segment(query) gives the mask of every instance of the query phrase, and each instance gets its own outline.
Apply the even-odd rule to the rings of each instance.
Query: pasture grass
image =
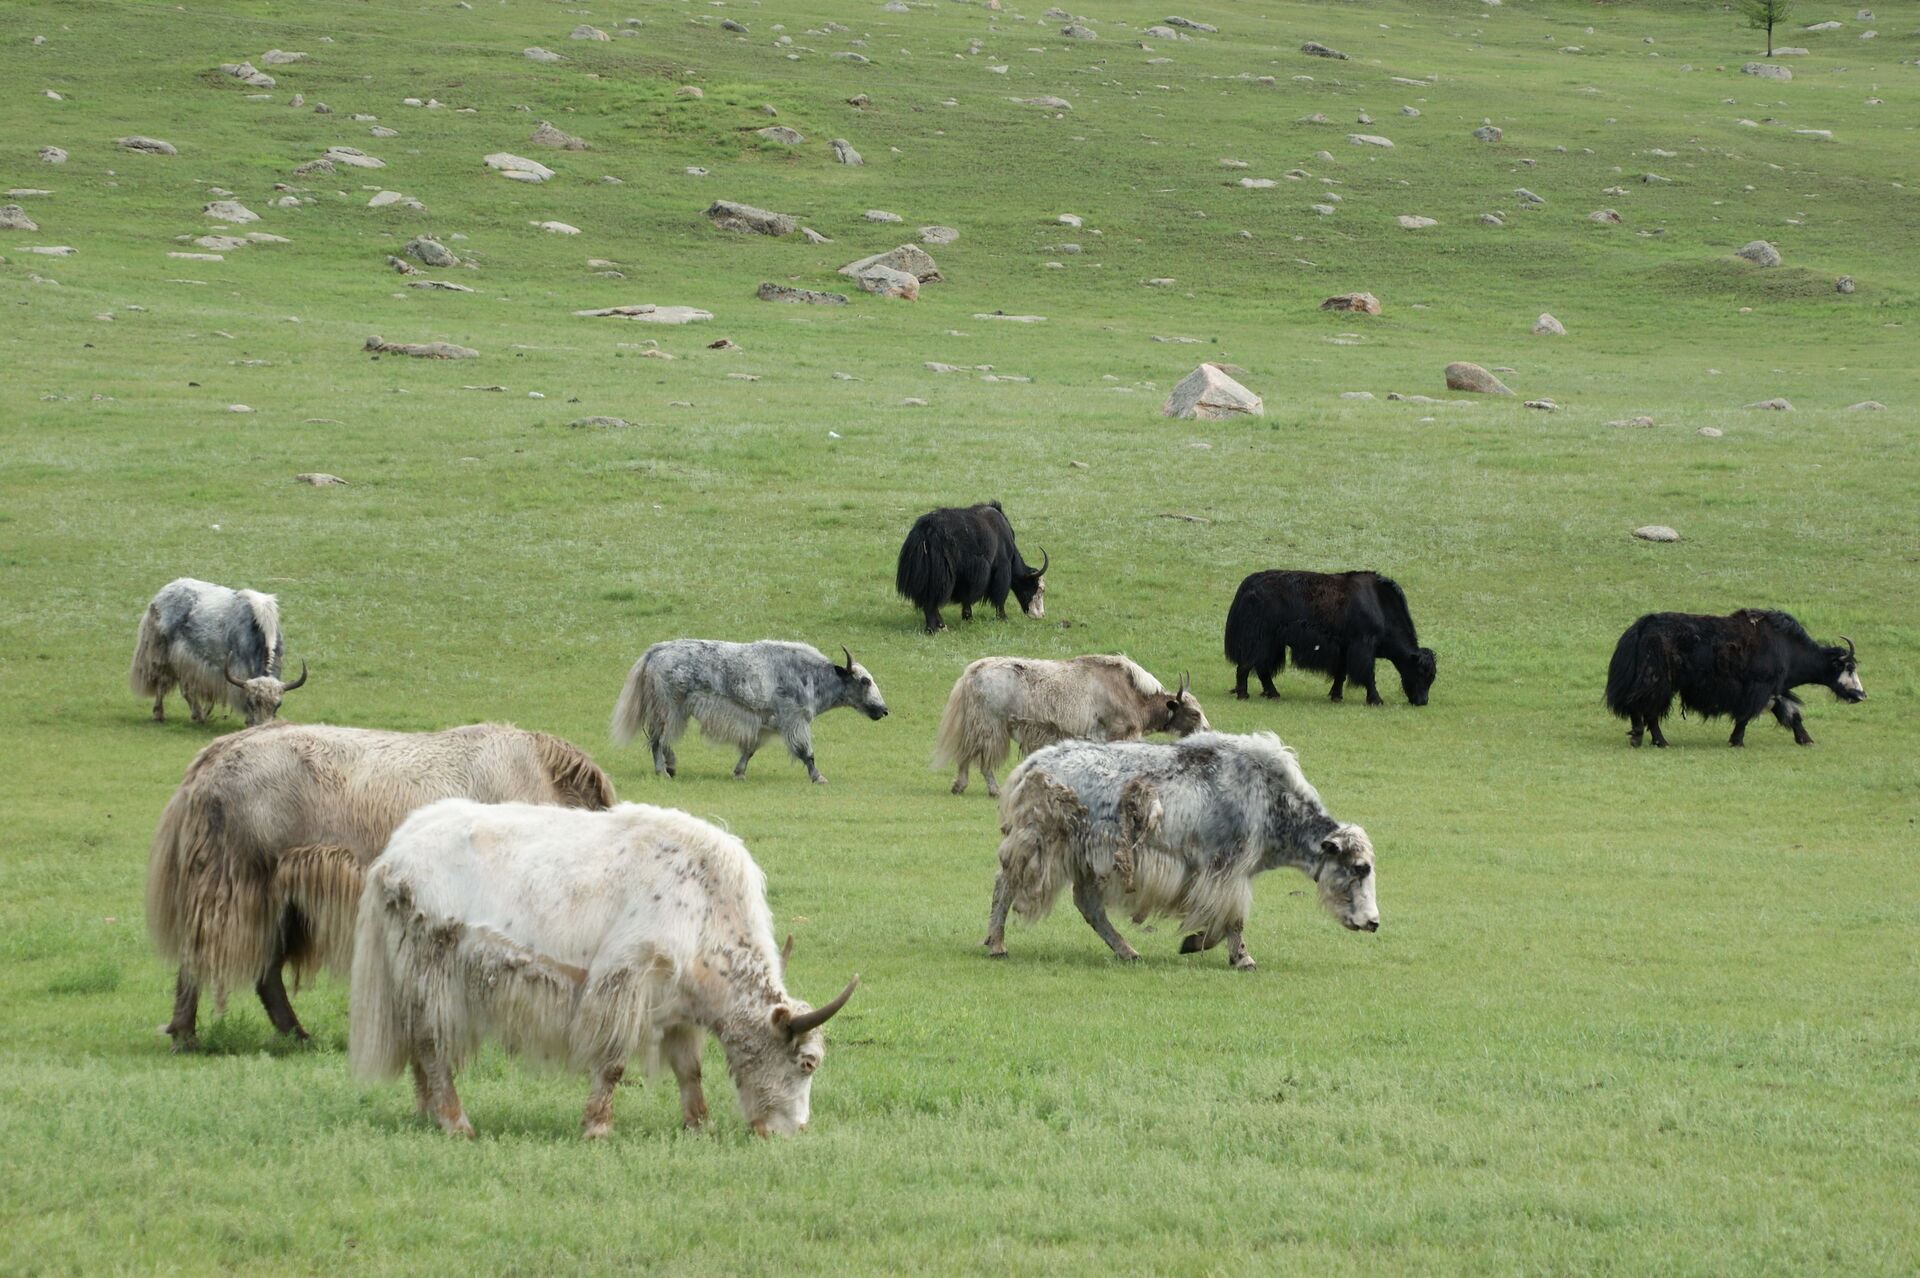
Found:
[[[1920,873],[1915,870],[1916,457],[1914,38],[1902,16],[1805,37],[1791,85],[1738,75],[1758,38],[1709,6],[1561,2],[1191,5],[1219,37],[1134,47],[1162,9],[1113,0],[1088,46],[1022,6],[639,3],[590,13],[549,4],[18,3],[0,10],[0,168],[43,230],[4,237],[0,458],[0,794],[0,1266],[9,1272],[895,1272],[1899,1274],[1919,1267]],[[864,975],[834,1031],[806,1136],[767,1144],[744,1134],[717,1050],[707,1060],[714,1133],[681,1135],[671,1087],[626,1088],[609,1142],[576,1139],[585,1086],[488,1053],[459,1084],[481,1139],[456,1145],[415,1119],[405,1086],[361,1086],[345,1070],[345,987],[325,978],[295,999],[315,1043],[285,1044],[240,995],[187,1059],[156,1038],[172,982],[143,937],[140,888],[151,827],[193,753],[236,722],[150,724],[122,674],[144,601],[181,574],[275,591],[310,684],[288,698],[288,718],[418,730],[489,718],[560,733],[592,749],[626,798],[685,807],[742,835],[768,873],[798,992],[818,999]],[[1344,934],[1286,871],[1261,880],[1248,940],[1261,972],[1176,955],[1176,927],[1124,928],[1146,957],[1123,969],[1070,910],[980,955],[997,834],[992,803],[924,766],[947,687],[976,656],[1126,651],[1169,682],[1187,668],[1217,728],[1279,731],[1338,816],[1365,824],[1380,852],[1382,931]],[[603,736],[620,678],[648,642],[680,635],[845,644],[875,673],[894,714],[816,723],[823,788],[771,747],[735,785],[728,751],[688,739],[672,784]],[[1763,720],[1733,752],[1723,723],[1674,722],[1672,750],[1630,752],[1598,701],[1611,642],[1638,613],[1783,606],[1821,638],[1854,637],[1871,699],[1851,708],[1809,695],[1810,750]],[[1441,668],[1430,706],[1331,704],[1322,681],[1289,672],[1279,702],[1232,702],[1219,625],[1239,577],[1272,566],[1381,569],[1401,581]],[[1046,621],[977,619],[929,639],[889,587],[898,538],[925,508],[992,497],[1052,560]],[[962,229],[920,301],[793,309],[751,300],[761,278],[844,290],[833,269],[937,222]],[[1160,397],[1202,357],[1240,363],[1268,410],[1254,422],[1165,422]],[[207,263],[167,259],[217,184],[290,239]],[[549,119],[592,142],[541,187],[502,182],[478,165]],[[1444,396],[1439,368],[1464,357],[1562,408],[1385,402],[1386,391]],[[727,237],[697,215],[716,196],[799,214],[834,245]],[[480,269],[430,272],[481,292],[407,290],[382,260],[417,232],[439,234]],[[210,68],[274,47],[309,51],[264,103]],[[571,315],[636,301],[707,306],[718,319],[682,329]],[[359,354],[366,335],[474,345],[483,358],[441,364]],[[385,170],[290,177],[332,142],[384,156]],[[810,139],[794,152],[758,143],[762,102]],[[1728,255],[1755,237],[1778,241],[1788,265],[1764,272]],[[1321,297],[1375,291],[1382,317],[1318,313]],[[419,197],[428,211],[364,208],[368,181]],[[565,33],[631,16],[642,33],[600,45]],[[174,141],[171,159],[112,147],[134,131]],[[275,181],[306,187],[315,204],[269,210]],[[1074,103],[1062,119],[1006,99],[1045,93]],[[1298,56],[1307,37],[1353,53],[1347,63]],[[1685,537],[1662,547],[1626,535],[1656,521]],[[866,154],[858,170],[826,158],[837,135]],[[1567,322],[1563,340],[1528,334],[1541,310]],[[321,491],[289,482],[308,469],[353,481]],[[927,372],[928,359],[1033,381]]]

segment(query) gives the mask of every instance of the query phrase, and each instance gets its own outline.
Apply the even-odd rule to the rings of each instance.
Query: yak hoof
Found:
[[[1232,970],[1248,972],[1257,970],[1257,963],[1249,956],[1244,955],[1231,963]]]
[[[1639,749],[1642,745],[1642,735],[1629,733],[1629,744],[1631,748]]]
[[[583,1139],[590,1140],[596,1140],[603,1139],[610,1134],[611,1127],[609,1122],[601,1122],[583,1126]]]
[[[950,793],[957,795],[964,794],[966,787],[966,783],[961,781],[956,780],[950,787]]]
[[[1008,951],[1003,946],[996,948],[990,948],[987,956],[991,959],[1006,959],[1008,956]]]

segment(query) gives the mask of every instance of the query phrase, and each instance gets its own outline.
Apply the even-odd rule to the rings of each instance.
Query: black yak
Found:
[[[1272,675],[1284,668],[1289,651],[1296,666],[1332,676],[1330,699],[1340,703],[1348,679],[1365,688],[1367,705],[1383,705],[1375,684],[1375,659],[1388,659],[1399,672],[1406,697],[1413,706],[1424,706],[1437,672],[1434,651],[1420,646],[1403,590],[1393,580],[1368,570],[1333,574],[1304,571],[1274,570],[1252,573],[1241,582],[1229,611],[1225,629],[1225,656],[1238,667],[1234,695],[1246,700],[1248,673],[1258,673],[1264,697],[1277,697]]]
[[[1010,590],[1027,616],[1037,619],[1044,616],[1044,575],[1050,562],[1043,549],[1043,562],[1037,570],[1026,563],[1016,545],[1015,535],[998,501],[964,508],[938,508],[916,519],[901,549],[896,570],[896,591],[923,611],[925,632],[931,634],[946,628],[939,611],[944,604],[959,603],[962,619],[971,619],[974,603],[991,602],[1000,618],[1005,619],[1005,602]]]
[[[1748,722],[1769,710],[1800,746],[1814,743],[1802,725],[1802,704],[1789,690],[1804,684],[1821,684],[1846,703],[1865,700],[1852,641],[1841,636],[1847,647],[1818,645],[1792,616],[1780,611],[1744,609],[1727,616],[1657,613],[1642,616],[1621,635],[1610,663],[1605,698],[1613,715],[1629,720],[1629,745],[1639,747],[1647,729],[1656,748],[1668,746],[1659,726],[1677,695],[1683,708],[1708,719],[1727,714],[1735,720],[1728,744],[1742,747]]]

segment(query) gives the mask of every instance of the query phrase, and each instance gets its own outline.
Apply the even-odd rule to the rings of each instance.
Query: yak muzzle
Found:
[[[1350,930],[1374,933],[1379,930],[1379,921],[1375,919],[1362,924],[1342,920],[1344,926]]]

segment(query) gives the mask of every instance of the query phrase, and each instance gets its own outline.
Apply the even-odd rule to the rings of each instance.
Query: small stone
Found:
[[[1589,220],[1603,224],[1618,224],[1622,222],[1621,214],[1614,210],[1610,208],[1593,211],[1588,216]]]
[[[224,223],[243,224],[260,220],[259,215],[247,209],[236,201],[226,200],[217,200],[204,205],[202,211],[205,216]]]
[[[1525,188],[1517,188],[1513,193],[1515,197],[1526,203],[1538,205],[1547,204],[1545,198]]]
[[[850,300],[845,294],[792,287],[771,282],[760,282],[756,295],[762,301],[818,305],[846,305]]]
[[[56,146],[44,146],[38,149],[38,157],[44,162],[55,164],[61,164],[68,161],[68,153],[63,149]]]
[[[1787,68],[1759,62],[1748,62],[1740,69],[1746,74],[1778,81],[1791,81],[1793,77],[1792,72]]]
[[[1534,323],[1531,331],[1537,335],[1566,336],[1567,332],[1563,324],[1550,314],[1542,313]]]
[[[1550,398],[1542,398],[1523,402],[1525,408],[1551,412],[1559,410],[1557,402]]]
[[[756,136],[782,146],[797,146],[805,141],[804,136],[790,127],[775,125],[755,130]]]
[[[1399,226],[1406,229],[1421,229],[1439,224],[1437,220],[1429,217],[1413,215],[1400,215],[1395,218]]]
[[[1483,142],[1494,143],[1502,140],[1503,132],[1499,127],[1489,125],[1476,128],[1472,131],[1472,137]]]
[[[1629,418],[1612,420],[1606,423],[1610,428],[1626,428],[1649,429],[1654,427],[1656,423],[1651,416],[1642,415]]]
[[[1339,398],[1345,400],[1372,400],[1376,398],[1372,392],[1362,391],[1349,391],[1340,393]]]
[[[576,40],[583,40],[605,42],[611,39],[608,33],[590,25],[582,23],[570,32],[568,38]]]
[[[1646,541],[1666,543],[1678,542],[1681,538],[1677,531],[1670,527],[1662,525],[1649,525],[1636,528],[1631,532],[1633,536]]]
[[[555,176],[555,172],[544,164],[509,153],[500,152],[485,155],[482,160],[487,166],[499,171],[505,176],[523,181],[543,182]]]
[[[1869,399],[1849,406],[1843,411],[1881,411],[1886,409],[1886,405]]]
[[[1706,426],[1697,429],[1695,433],[1699,436],[1710,438],[1718,438],[1722,437],[1724,432],[1718,428]]]
[[[617,417],[596,415],[573,419],[566,424],[571,428],[596,429],[613,429],[631,427],[633,423],[625,419]]]
[[[1444,371],[1445,383],[1449,389],[1477,393],[1511,396],[1515,393],[1484,367],[1469,362],[1459,361],[1447,365]]]
[[[349,483],[342,478],[331,474],[320,472],[303,472],[293,476],[295,481],[308,484],[315,487],[340,486],[345,486]]]
[[[949,244],[957,241],[960,236],[960,232],[952,227],[936,226],[919,227],[918,234],[924,243],[940,245]]]
[[[1793,411],[1793,405],[1784,398],[1775,397],[1745,405],[1750,409],[1774,411]]]
[[[724,200],[715,200],[703,213],[717,228],[729,231],[776,236],[791,234],[797,227],[796,221],[790,216]]]
[[[171,144],[158,139],[138,135],[116,138],[117,144],[124,148],[150,154],[172,156],[178,154],[177,148]]]
[[[1394,147],[1394,143],[1387,138],[1375,135],[1351,134],[1348,137],[1349,142],[1356,145],[1368,145],[1390,149]]]
[[[362,348],[363,352],[400,354],[420,358],[431,358],[446,359],[479,357],[479,352],[475,349],[444,342],[414,343],[389,343],[377,335],[368,338]]]
[[[900,406],[928,406],[928,401],[922,398],[913,397],[907,397],[900,401]]]
[[[863,157],[846,139],[831,139],[829,144],[835,160],[842,164],[850,166],[861,166],[864,162]]]
[[[1856,286],[1852,276],[1842,275],[1835,280],[1835,288],[1838,293],[1845,294],[1851,294],[1855,292]]]
[[[1505,226],[1504,220],[1492,213],[1483,213],[1478,220],[1483,224],[1494,226]]]
[[[426,236],[418,236],[408,241],[401,251],[404,256],[411,257],[427,266],[439,268],[455,267],[460,265],[459,258],[436,239]]]
[[[1750,261],[1763,268],[1771,268],[1780,266],[1783,258],[1773,245],[1763,240],[1754,240],[1735,251],[1735,256]]]
[[[589,149],[586,142],[559,129],[550,122],[542,120],[529,138],[530,143],[542,146],[573,151],[583,151]]]
[[[703,89],[697,86],[686,85],[675,89],[674,98],[688,100],[696,100],[705,98]]]
[[[1328,297],[1321,303],[1319,309],[1326,310],[1362,313],[1372,315],[1382,314],[1381,302],[1369,292],[1357,292]]]
[[[1317,41],[1309,40],[1300,46],[1299,52],[1312,56],[1331,59],[1348,60],[1349,55],[1329,47]]]

